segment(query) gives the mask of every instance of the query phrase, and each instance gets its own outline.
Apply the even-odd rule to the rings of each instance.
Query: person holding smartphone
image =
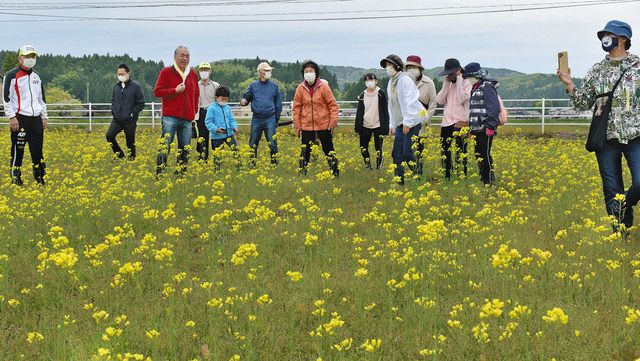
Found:
[[[571,102],[576,110],[586,110],[595,106],[594,117],[604,115],[607,119],[606,142],[595,152],[601,177],[606,211],[618,220],[614,226],[614,231],[620,230],[620,224],[628,228],[633,225],[633,208],[640,199],[640,57],[630,53],[632,30],[629,24],[615,20],[607,22],[603,30],[596,32],[605,55],[604,59],[594,65],[583,78],[581,89],[574,85],[571,75],[558,69],[557,75],[564,85]],[[631,174],[631,185],[625,191],[621,159],[624,155]],[[615,197],[619,194],[624,195],[624,200]]]
[[[450,179],[456,164],[461,163],[463,172],[466,177],[467,173],[467,143],[466,138],[460,134],[462,128],[468,126],[469,122],[469,102],[471,94],[472,85],[468,80],[463,77],[463,70],[459,61],[454,58],[450,58],[445,61],[444,69],[438,74],[443,77],[443,86],[436,98],[437,103],[444,106],[443,117],[441,125],[441,141],[442,167],[444,171],[446,179]],[[455,145],[456,151],[452,153],[451,147]]]

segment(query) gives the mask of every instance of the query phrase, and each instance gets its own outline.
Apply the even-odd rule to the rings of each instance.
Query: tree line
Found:
[[[153,89],[159,72],[166,65],[161,61],[145,60],[139,57],[135,59],[128,55],[100,55],[96,54],[79,57],[68,55],[59,55],[43,54],[38,57],[36,70],[44,82],[47,93],[61,94],[60,91],[65,92],[73,98],[84,102],[107,103],[111,101],[113,86],[117,82],[116,75],[117,66],[124,62],[131,70],[133,79],[139,83],[148,102],[161,100],[153,96]],[[230,88],[232,100],[239,99],[250,83],[258,78],[256,69],[258,64],[264,60],[257,57],[253,59],[239,59],[212,61],[212,70],[211,79]],[[279,85],[286,101],[292,100],[296,89],[302,78],[300,66],[300,62],[292,63],[283,63],[276,61],[269,62],[275,68],[272,80]],[[17,52],[7,51],[0,51],[0,57],[2,61],[2,74],[17,65]],[[336,96],[340,99],[337,77],[321,65],[321,77],[326,80],[332,88],[336,90]],[[191,64],[192,68],[198,64]]]
[[[162,61],[146,60],[139,57],[135,59],[128,55],[87,55],[81,56],[41,54],[38,58],[37,70],[45,84],[49,102],[77,102],[110,103],[113,86],[116,82],[116,67],[123,62],[132,69],[132,77],[139,83],[148,102],[161,100],[153,96],[153,88],[159,72],[165,65]],[[503,99],[527,98],[532,99],[566,97],[554,74],[524,74],[502,69],[491,69],[490,76],[498,76],[501,85],[498,90]],[[239,100],[242,94],[250,83],[257,79],[256,66],[265,59],[257,57],[253,59],[236,59],[212,61],[212,70],[211,79],[230,88],[232,100]],[[337,99],[355,101],[365,88],[361,77],[368,72],[373,72],[380,77],[380,87],[385,90],[388,80],[382,69],[364,69],[340,67],[331,67],[331,69],[347,69],[349,74],[339,81],[335,73],[327,67],[321,66],[321,77],[328,81]],[[286,63],[273,60],[269,63],[275,68],[272,79],[280,86],[285,101],[292,101],[297,85],[301,82],[300,62]],[[17,51],[0,51],[2,74],[17,65]],[[438,92],[442,85],[441,77],[434,76],[439,69],[433,68],[425,71],[434,81]],[[575,79],[576,84],[580,84],[580,79]]]

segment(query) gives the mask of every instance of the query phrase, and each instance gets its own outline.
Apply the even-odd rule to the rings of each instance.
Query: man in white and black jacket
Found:
[[[3,78],[3,101],[5,114],[9,118],[11,133],[11,156],[10,171],[12,183],[22,186],[21,169],[25,146],[28,142],[33,165],[33,174],[37,183],[44,184],[45,168],[43,149],[44,130],[47,125],[47,109],[45,101],[45,94],[43,84],[39,76],[33,69],[36,63],[37,54],[33,46],[26,45],[19,49],[19,66],[9,71]]]
[[[129,149],[129,159],[134,160],[136,155],[135,138],[135,133],[139,113],[145,108],[145,100],[141,88],[137,82],[131,80],[129,67],[125,64],[120,64],[117,69],[117,75],[118,81],[113,88],[111,110],[113,119],[106,134],[106,139],[111,145],[113,151],[120,159],[126,156],[116,140],[117,135],[124,130],[125,134],[127,148]]]

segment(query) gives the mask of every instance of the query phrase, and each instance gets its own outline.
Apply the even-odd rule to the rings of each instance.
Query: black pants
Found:
[[[208,160],[209,156],[209,151],[210,149],[208,139],[209,141],[209,130],[205,125],[205,121],[207,110],[207,108],[200,108],[199,113],[199,117],[197,121],[196,120],[198,132],[199,139],[198,137],[196,145],[196,150],[199,155],[199,160]]]
[[[450,179],[452,173],[455,169],[455,165],[462,163],[464,175],[467,175],[467,161],[466,157],[461,157],[460,154],[467,154],[467,144],[466,139],[460,136],[454,136],[454,132],[460,131],[460,128],[456,128],[452,125],[445,127],[441,127],[441,137],[442,159],[442,166],[445,171],[445,178]],[[451,151],[451,145],[455,142],[457,151],[453,155]]]
[[[481,179],[484,184],[493,185],[495,180],[494,172],[493,167],[493,160],[491,154],[492,141],[494,136],[487,136],[484,132],[476,134],[476,138],[475,153],[479,169]]]
[[[106,139],[111,145],[113,152],[117,154],[120,158],[124,157],[124,153],[117,141],[116,137],[120,132],[124,131],[125,135],[126,143],[127,148],[130,150],[130,155],[132,158],[136,156],[135,143],[135,132],[137,127],[137,123],[132,121],[124,122],[116,120],[113,120],[110,125],[107,131],[106,135]]]
[[[366,164],[370,165],[370,161],[369,144],[373,135],[374,141],[374,145],[376,152],[377,159],[382,157],[383,138],[383,134],[380,132],[380,128],[371,129],[363,127],[359,133],[359,137],[361,153]]]
[[[34,176],[38,182],[43,179],[44,175],[43,143],[44,135],[41,116],[33,117],[24,116],[18,114],[17,119],[19,123],[19,130],[11,133],[11,141],[12,145],[11,152],[11,173],[12,177],[18,177],[20,173],[20,168],[22,165],[25,146],[28,143],[33,166]]]
[[[330,167],[334,175],[338,176],[338,162],[335,156],[335,153],[333,141],[333,137],[330,130],[308,131],[303,130],[301,137],[303,148],[301,152],[301,162],[300,167],[304,170],[309,162],[310,160],[312,145],[317,137],[321,143],[322,149],[326,157]]]

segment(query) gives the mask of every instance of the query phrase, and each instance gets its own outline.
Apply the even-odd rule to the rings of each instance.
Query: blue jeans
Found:
[[[174,117],[162,116],[162,131],[163,147],[159,151],[157,158],[157,171],[160,172],[166,167],[167,159],[170,150],[170,146],[177,133],[178,140],[178,153],[177,162],[181,167],[183,171],[188,161],[188,151],[184,148],[190,144],[192,125],[191,121],[186,120]]]
[[[230,136],[230,137],[218,139],[211,139],[212,145],[212,146],[214,150],[223,145],[226,144],[230,146],[237,146],[237,144],[236,140],[234,136]]]
[[[604,197],[607,213],[614,216],[627,226],[630,227],[633,223],[633,212],[632,207],[636,205],[640,199],[640,137],[631,141],[627,144],[622,144],[615,140],[607,141],[604,148],[596,152],[597,159],[602,182]],[[631,186],[625,191],[623,180],[622,161],[623,154],[625,158],[631,174]],[[617,194],[623,194],[627,197],[622,207],[614,198]]]
[[[213,156],[214,170],[220,170],[221,162],[217,154],[216,150],[220,147],[226,145],[230,147],[234,152],[234,156],[236,164],[236,168],[239,169],[240,165],[237,149],[237,144],[236,140],[234,136],[230,136],[230,137],[218,139],[211,139],[213,151]]]
[[[254,156],[258,155],[257,154],[257,150],[259,142],[263,132],[264,132],[266,140],[269,142],[269,146],[271,155],[273,156],[278,153],[277,142],[274,138],[276,131],[277,122],[275,117],[267,118],[261,118],[253,117],[251,125],[251,130],[249,143],[250,147],[254,149]]]
[[[400,177],[400,183],[404,183],[404,170],[403,161],[414,171],[417,171],[414,144],[415,144],[417,148],[418,135],[421,128],[421,123],[413,126],[407,134],[403,134],[403,125],[396,127],[392,152],[392,156],[394,163],[396,166],[395,175]],[[416,137],[414,142],[413,137]]]

